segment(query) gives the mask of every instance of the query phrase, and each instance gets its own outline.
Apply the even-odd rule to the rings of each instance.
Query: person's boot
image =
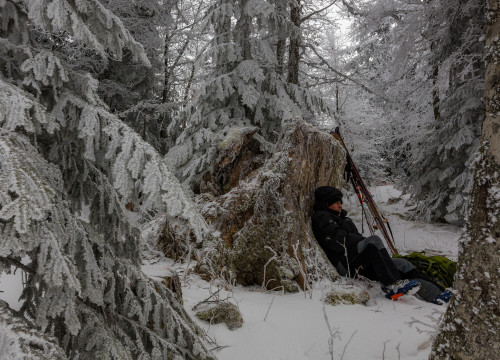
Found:
[[[435,298],[432,302],[432,303],[440,305],[444,305],[442,304],[447,303],[450,301],[452,293],[450,290],[446,290],[443,292]]]
[[[419,281],[413,280],[403,279],[405,280],[400,280],[396,281],[393,285],[385,286],[381,289],[386,292],[386,298],[393,300],[393,301],[406,294],[415,294],[419,290],[421,285]]]

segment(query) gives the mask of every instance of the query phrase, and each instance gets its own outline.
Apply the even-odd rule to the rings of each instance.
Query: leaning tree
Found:
[[[486,5],[486,19],[487,23],[486,42],[486,69],[484,99],[484,114],[481,137],[482,145],[477,156],[471,209],[466,227],[466,231],[461,243],[459,258],[459,268],[455,281],[457,291],[445,315],[441,330],[434,343],[430,359],[497,359],[500,352],[500,344],[498,340],[498,334],[500,330],[500,205],[500,60],[500,3],[496,0],[487,0]]]

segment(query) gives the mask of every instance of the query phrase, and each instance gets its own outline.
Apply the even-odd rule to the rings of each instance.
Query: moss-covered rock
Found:
[[[234,330],[240,328],[243,324],[243,319],[238,309],[234,304],[224,302],[208,310],[196,313],[197,317],[202,320],[214,324],[225,323],[229,330]]]
[[[324,302],[332,306],[343,305],[366,304],[370,298],[369,294],[366,290],[356,287],[349,287],[347,288],[343,287],[339,287],[325,294],[324,298]]]

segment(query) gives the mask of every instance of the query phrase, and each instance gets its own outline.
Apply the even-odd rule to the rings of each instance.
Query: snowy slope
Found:
[[[229,331],[224,324],[212,325],[194,318],[193,307],[217,291],[216,284],[210,284],[187,272],[185,265],[174,264],[170,261],[142,267],[152,277],[161,276],[169,268],[175,269],[181,276],[183,283],[184,306],[197,322],[207,332],[208,346],[220,360],[237,359],[241,360],[314,359],[427,359],[430,351],[432,336],[446,307],[423,302],[412,296],[405,296],[396,302],[386,299],[378,284],[345,279],[333,284],[318,284],[312,292],[289,294],[265,291],[257,287],[253,288],[232,287],[221,290],[217,295],[222,299],[229,297],[229,301],[237,305],[244,319],[243,327],[234,331]],[[396,239],[396,246],[402,254],[417,250],[426,250],[428,254],[443,254],[456,260],[460,229],[454,226],[438,224],[427,224],[406,220],[408,208],[404,208],[405,198],[393,203],[388,199],[401,197],[401,193],[390,186],[381,186],[373,189],[373,194],[381,210],[389,220]],[[334,288],[359,286],[367,289],[371,298],[366,305],[345,305],[335,306],[325,305],[322,300],[324,294]],[[344,205],[357,225],[361,223],[361,212],[356,197],[346,197]]]

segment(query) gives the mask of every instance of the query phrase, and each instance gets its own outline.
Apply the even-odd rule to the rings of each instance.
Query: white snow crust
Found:
[[[372,359],[388,359],[423,360],[428,358],[433,338],[446,307],[425,302],[410,295],[404,296],[395,302],[386,299],[378,284],[343,278],[338,282],[316,284],[312,291],[294,294],[266,291],[258,287],[246,288],[237,286],[221,290],[217,295],[222,299],[229,297],[229,301],[237,305],[244,319],[243,327],[232,332],[223,324],[211,325],[196,318],[192,308],[218,290],[217,284],[205,282],[196,275],[189,273],[186,264],[174,264],[170,262],[160,262],[153,265],[144,265],[143,270],[152,277],[158,277],[172,269],[179,273],[183,284],[184,307],[201,328],[206,331],[208,342],[207,347],[211,349],[219,360],[303,360],[307,359],[322,360],[341,359],[347,360]],[[408,219],[408,196],[404,196],[391,185],[373,187],[373,195],[381,211],[389,220],[400,253],[425,250],[428,255],[442,254],[456,261],[461,228],[444,224],[428,224]],[[371,296],[366,305],[345,305],[333,306],[322,303],[323,295],[330,291],[348,288],[353,285],[365,288]],[[357,198],[353,195],[344,197],[344,207],[361,232],[361,210]],[[332,339],[333,357],[329,345]],[[369,235],[365,225],[365,236]],[[388,200],[401,198],[395,202]],[[326,320],[331,327],[330,333]]]
[[[243,328],[231,331],[223,324],[211,325],[196,318],[193,307],[217,291],[217,284],[206,282],[191,272],[189,264],[178,264],[168,259],[143,266],[143,271],[151,277],[159,280],[174,270],[179,274],[182,282],[184,307],[201,328],[206,332],[207,346],[219,360],[267,360],[300,360],[309,359],[322,360],[341,359],[347,360],[368,359],[408,359],[423,360],[428,358],[433,336],[446,307],[432,304],[422,301],[413,296],[404,296],[395,302],[386,299],[378,284],[343,278],[337,282],[316,284],[312,291],[287,294],[263,290],[259,287],[244,288],[237,286],[224,287],[218,294],[221,299],[226,299],[238,306],[244,320]],[[396,240],[396,246],[401,253],[425,250],[428,255],[442,254],[456,261],[461,229],[451,225],[422,223],[408,219],[408,211],[412,207],[404,207],[409,199],[391,185],[373,187],[373,195],[383,214],[388,218]],[[333,306],[322,303],[323,295],[332,290],[347,288],[353,284],[369,291],[370,299],[366,305],[343,305]],[[0,282],[0,298],[6,301],[14,308],[18,308],[18,298],[21,291],[20,270],[14,275],[1,274]],[[361,231],[361,212],[356,196],[344,196],[344,207]],[[365,225],[365,236],[369,235]],[[329,351],[332,343],[333,355]],[[400,199],[394,202],[389,199]]]

